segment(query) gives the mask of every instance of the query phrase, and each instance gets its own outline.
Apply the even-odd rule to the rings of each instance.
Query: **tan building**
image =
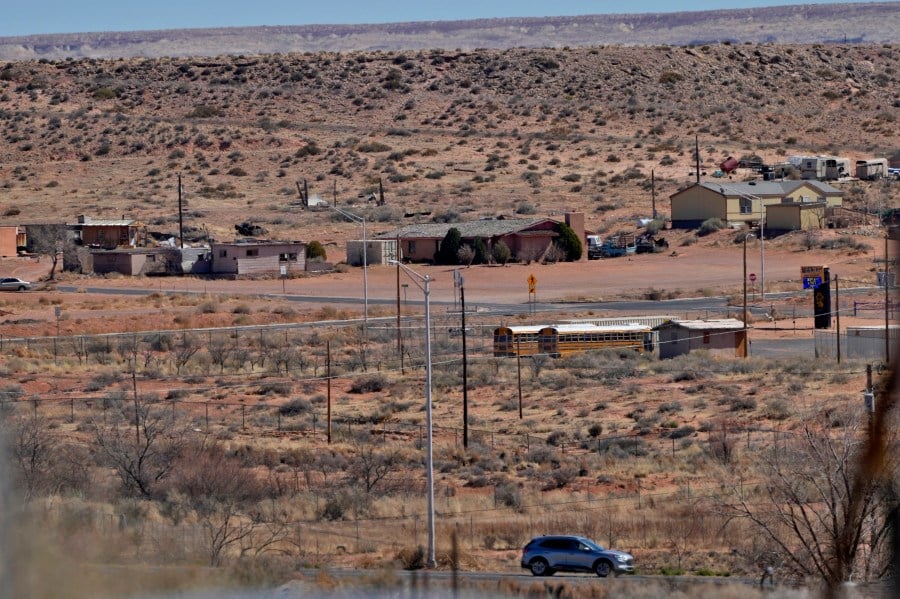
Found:
[[[773,204],[766,207],[766,232],[772,232],[802,230],[806,231],[825,228],[827,221],[827,210],[825,202],[785,202],[778,204]]]
[[[736,319],[712,319],[710,320],[674,320],[657,326],[660,359],[670,358],[704,349],[714,355],[725,357],[747,357],[747,337],[743,322]]]
[[[532,219],[510,219],[498,218],[458,223],[425,223],[408,225],[398,230],[378,236],[383,239],[400,239],[402,259],[417,262],[428,262],[433,261],[442,241],[451,228],[456,228],[461,233],[462,243],[472,245],[479,239],[483,240],[490,253],[497,242],[502,241],[509,247],[513,260],[531,261],[541,259],[558,236],[556,229],[559,223],[550,218]],[[582,243],[583,250],[582,257],[586,256],[586,232],[584,228],[584,215],[580,213],[568,213],[565,222],[575,231]]]
[[[707,219],[717,218],[732,226],[737,224],[756,225],[765,218],[767,229],[769,225],[766,211],[769,206],[782,204],[788,201],[798,203],[824,203],[826,208],[842,206],[843,191],[819,181],[792,181],[706,182],[693,185],[670,195],[672,228],[697,228]]]
[[[228,242],[210,242],[212,265],[211,274],[242,276],[253,276],[280,275],[283,266],[287,275],[304,271],[306,263],[306,244],[299,241],[288,242],[247,239]]]
[[[11,226],[0,226],[0,257],[14,257],[18,255],[18,248],[26,246],[26,239],[25,230],[18,226],[13,225]]]

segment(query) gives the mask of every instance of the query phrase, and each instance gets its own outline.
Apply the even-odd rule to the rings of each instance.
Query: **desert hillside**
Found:
[[[71,220],[77,215],[140,218],[158,232],[172,233],[177,225],[177,174],[183,175],[187,225],[222,240],[234,237],[233,224],[252,219],[276,238],[305,240],[358,235],[358,228],[327,211],[311,214],[298,206],[298,182],[306,180],[311,193],[355,207],[369,218],[373,234],[418,220],[456,220],[519,214],[557,215],[571,208],[586,211],[588,227],[601,232],[632,225],[636,217],[650,214],[652,173],[660,212],[667,214],[669,195],[694,180],[694,139],[698,137],[703,171],[708,177],[727,156],[759,156],[767,161],[785,160],[788,155],[830,153],[856,158],[897,154],[896,114],[900,52],[895,45],[835,45],[714,44],[691,47],[530,49],[458,51],[323,53],[182,59],[44,60],[0,64],[0,210],[6,224]],[[872,210],[898,205],[896,184],[842,182],[848,205]],[[364,207],[360,198],[378,190],[382,183],[387,204]],[[739,170],[736,179],[753,175]]]

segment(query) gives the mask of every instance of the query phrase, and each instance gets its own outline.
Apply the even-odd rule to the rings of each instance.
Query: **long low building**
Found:
[[[426,223],[412,224],[378,236],[382,239],[399,239],[402,259],[418,262],[428,262],[434,260],[441,243],[451,228],[456,228],[460,233],[463,243],[473,245],[478,239],[483,240],[490,252],[496,243],[502,241],[510,248],[512,259],[527,262],[541,259],[559,235],[557,229],[560,222],[549,218],[523,219],[501,218],[453,223]],[[583,213],[574,212],[565,214],[565,222],[581,240],[583,248],[587,247]]]

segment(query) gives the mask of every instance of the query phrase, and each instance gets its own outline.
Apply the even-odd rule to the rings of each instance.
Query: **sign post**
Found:
[[[804,289],[813,289],[814,327],[817,329],[826,329],[831,328],[831,302],[829,270],[826,266],[801,266],[801,278]]]
[[[280,265],[280,274],[282,282],[283,291],[283,295],[285,292],[285,282],[287,274],[287,265]]]
[[[533,274],[529,274],[527,279],[528,287],[530,310],[532,313],[535,311],[536,297],[536,287],[537,279]]]
[[[751,273],[748,275],[748,279],[751,284],[751,288],[753,291],[753,301],[755,301],[755,281],[757,280],[757,276],[755,273]]]

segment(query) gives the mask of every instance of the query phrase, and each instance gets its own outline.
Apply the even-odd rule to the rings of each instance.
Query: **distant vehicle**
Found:
[[[621,573],[634,573],[633,556],[628,553],[604,548],[588,538],[577,536],[543,536],[532,539],[523,549],[520,567],[530,570],[534,576],[549,576],[556,572],[592,572],[601,577],[614,576]]]
[[[634,235],[629,235],[623,234],[607,238],[601,247],[601,257],[616,257],[628,255],[636,253],[636,239]]]
[[[17,278],[8,277],[0,279],[0,290],[7,291],[23,291],[31,289],[31,283]]]
[[[863,180],[877,180],[888,175],[888,159],[869,159],[867,160],[856,160],[856,178]]]
[[[631,349],[639,353],[654,352],[654,335],[651,327],[638,324],[627,324],[602,326],[584,323],[576,324],[501,326],[494,330],[493,347],[493,357],[511,357],[541,354],[557,357],[579,352],[608,349]]]
[[[588,259],[598,259],[602,257],[602,242],[600,236],[596,235],[587,235],[587,245]]]

